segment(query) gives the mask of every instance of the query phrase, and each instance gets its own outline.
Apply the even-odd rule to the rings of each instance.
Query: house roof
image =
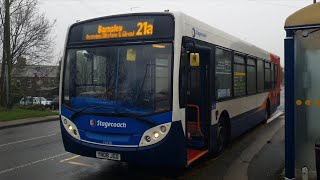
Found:
[[[20,68],[18,67],[13,68],[12,72],[12,76],[15,77],[49,77],[53,78],[57,77],[58,71],[59,73],[59,66],[54,66],[36,65],[28,65]]]

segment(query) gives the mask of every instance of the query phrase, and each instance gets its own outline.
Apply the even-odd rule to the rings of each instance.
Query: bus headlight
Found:
[[[170,123],[162,124],[149,129],[146,131],[144,133],[140,141],[139,146],[140,147],[147,146],[160,142],[168,133],[171,126],[171,121]]]
[[[158,132],[155,132],[154,135],[155,140],[156,139],[160,136]]]
[[[79,135],[78,130],[75,124],[67,118],[61,115],[61,120],[64,127],[67,132],[73,137],[79,140],[80,140],[80,136]]]

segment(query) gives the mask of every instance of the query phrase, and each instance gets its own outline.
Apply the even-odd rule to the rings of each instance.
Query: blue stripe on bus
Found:
[[[79,134],[82,140],[94,143],[105,144],[119,145],[130,146],[139,145],[140,140],[142,136],[145,131],[151,128],[150,124],[138,120],[134,118],[120,117],[100,116],[96,116],[88,114],[80,114],[73,120],[72,120],[79,130]],[[153,122],[157,125],[164,124],[172,121],[172,112],[167,112],[142,118]],[[126,124],[122,127],[98,126],[97,122],[110,123],[115,123]],[[62,106],[61,111],[63,116],[70,117],[74,112]],[[91,120],[95,122],[94,126],[89,125]]]
[[[96,157],[96,151],[101,151],[105,152],[118,153],[121,155],[121,160],[127,162],[147,166],[151,165],[155,167],[170,168],[183,168],[187,165],[186,156],[186,143],[182,126],[181,121],[172,122],[171,128],[167,136],[163,140],[156,144],[150,146],[144,147],[117,147],[105,146],[97,145],[80,141],[75,139],[68,134],[60,121],[62,137],[64,145],[66,151],[76,154],[89,157]]]
[[[134,107],[132,103],[126,102],[119,102],[107,100],[105,100],[98,98],[79,97],[75,97],[74,99],[73,97],[70,103],[73,108],[77,110],[80,110],[89,106],[98,106],[105,107],[107,108],[93,109],[95,108],[88,109],[88,111],[93,112],[98,112],[96,113],[103,112],[108,112],[112,113],[113,112],[130,113],[134,114],[143,115],[150,114],[154,112],[155,111],[151,109]]]

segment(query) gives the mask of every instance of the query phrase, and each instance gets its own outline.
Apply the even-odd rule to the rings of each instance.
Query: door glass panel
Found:
[[[320,77],[320,32],[315,29],[310,29],[312,30],[297,31],[295,35],[295,75],[295,101],[297,102],[295,108],[295,118],[296,154],[296,168],[300,170],[303,166],[307,166],[309,170],[315,171],[315,160],[314,144],[317,138],[320,138],[320,108],[319,104],[320,96],[320,85],[319,81]]]

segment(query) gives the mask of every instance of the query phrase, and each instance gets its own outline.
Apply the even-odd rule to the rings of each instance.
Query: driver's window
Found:
[[[159,109],[163,108],[164,107],[168,107],[168,106],[169,100],[168,102],[169,96],[169,89],[170,85],[168,79],[172,78],[170,77],[169,77],[171,73],[169,72],[170,66],[170,61],[171,55],[169,54],[161,54],[157,56],[155,60],[155,83],[156,81],[155,88],[155,92],[156,108]]]

